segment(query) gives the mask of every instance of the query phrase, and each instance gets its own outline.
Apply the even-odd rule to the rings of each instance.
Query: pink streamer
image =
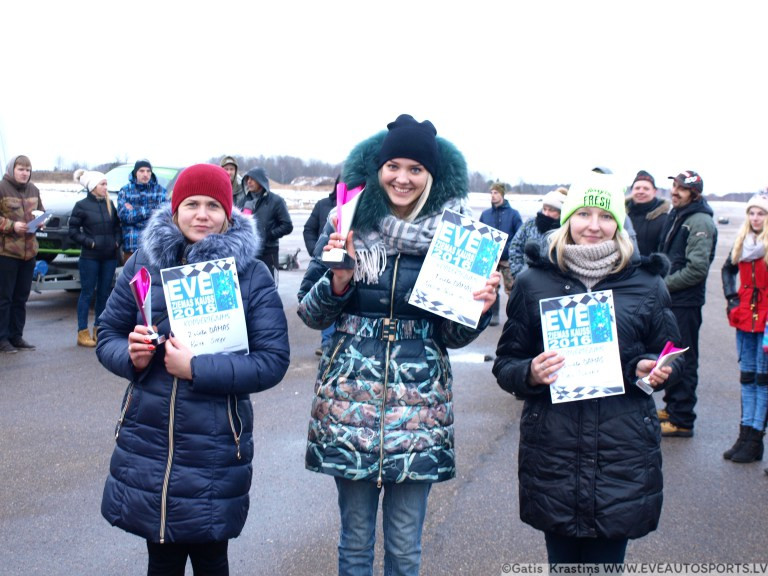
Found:
[[[146,267],[141,267],[130,281],[129,285],[145,326],[151,327],[151,298],[149,298],[151,286],[151,277]]]
[[[336,229],[341,231],[341,206],[347,203],[364,190],[364,186],[358,186],[352,189],[347,189],[346,183],[340,182],[336,186],[337,202],[337,224]]]

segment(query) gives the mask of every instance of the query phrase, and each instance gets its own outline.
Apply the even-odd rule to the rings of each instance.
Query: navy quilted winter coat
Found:
[[[164,205],[153,216],[142,238],[141,247],[127,263],[102,314],[97,351],[98,358],[108,370],[129,380],[120,415],[115,446],[102,500],[102,513],[109,523],[154,542],[199,542],[222,541],[240,535],[248,513],[253,453],[253,412],[249,394],[273,387],[283,378],[289,363],[287,325],[279,295],[265,265],[255,259],[254,246],[258,241],[252,220],[233,210],[231,226],[225,234],[209,236],[194,244],[187,244],[171,218],[170,206]],[[247,326],[250,353],[246,355],[201,354],[192,358],[192,381],[175,379],[164,369],[164,350],[160,346],[151,364],[141,372],[135,372],[128,355],[127,335],[141,321],[128,284],[139,267],[146,266],[152,277],[152,317],[161,335],[170,332],[159,269],[180,265],[184,248],[188,264],[232,255],[236,261]]]

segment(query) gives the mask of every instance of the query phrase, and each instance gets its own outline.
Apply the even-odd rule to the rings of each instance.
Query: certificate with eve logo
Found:
[[[172,332],[174,336],[191,348],[195,355],[202,354],[222,353],[245,354],[249,352],[247,331],[238,277],[234,257],[220,259],[161,270],[162,283]]]
[[[563,367],[558,371],[556,384],[550,386],[552,402],[558,403],[624,394],[623,374],[617,338],[616,321],[612,290],[601,291],[544,299],[539,301],[544,345],[546,351],[556,351],[565,359]]]
[[[409,300],[410,304],[473,328],[477,327],[484,303],[473,298],[472,293],[481,289],[497,266],[508,235],[458,212],[444,209]]]

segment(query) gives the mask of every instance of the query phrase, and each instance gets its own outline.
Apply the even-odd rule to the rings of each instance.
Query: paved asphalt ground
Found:
[[[0,356],[0,575],[111,575],[136,576],[147,573],[144,541],[110,526],[100,515],[101,492],[113,445],[113,432],[125,384],[100,366],[92,350],[76,347],[76,293],[51,291],[31,295],[25,337],[38,346],[36,352]],[[734,441],[739,419],[739,391],[734,332],[726,323],[720,285],[720,268],[743,212],[731,213],[731,225],[720,226],[721,240],[709,282],[701,341],[702,355],[696,435],[691,439],[664,439],[665,503],[658,531],[629,545],[627,562],[765,562],[768,557],[768,477],[762,472],[767,463],[732,464],[720,456]],[[505,563],[543,562],[546,558],[542,535],[518,520],[516,453],[521,403],[499,389],[482,354],[493,353],[501,328],[489,328],[473,345],[451,354],[454,364],[458,477],[433,488],[424,534],[423,575],[499,575]],[[333,479],[303,470],[303,453],[317,359],[314,354],[320,336],[302,325],[296,315],[296,290],[307,262],[302,250],[302,271],[280,272],[279,285],[289,323],[293,361],[285,380],[272,390],[254,396],[256,450],[250,514],[242,535],[229,544],[232,575],[327,575],[336,574],[337,511]],[[296,230],[283,244],[284,249],[300,247],[304,213],[295,215]]]

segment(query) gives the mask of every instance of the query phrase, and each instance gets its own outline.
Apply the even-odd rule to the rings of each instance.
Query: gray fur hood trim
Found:
[[[257,232],[253,218],[243,215],[237,208],[233,208],[231,222],[225,234],[212,234],[189,247],[186,257],[188,264],[234,256],[238,272],[241,273],[252,265],[261,247],[262,241]],[[180,265],[179,260],[188,243],[180,230],[173,221],[170,203],[166,203],[155,211],[141,235],[140,250],[152,268],[162,269]]]
[[[342,181],[346,183],[348,188],[365,185],[365,190],[360,199],[353,222],[352,228],[361,232],[374,230],[384,217],[391,214],[385,192],[379,184],[378,173],[379,164],[378,154],[387,131],[383,131],[356,145],[344,163]],[[441,137],[437,137],[438,156],[432,187],[428,198],[420,213],[421,216],[442,212],[443,207],[449,200],[467,198],[469,189],[467,165],[463,156],[453,144]]]

